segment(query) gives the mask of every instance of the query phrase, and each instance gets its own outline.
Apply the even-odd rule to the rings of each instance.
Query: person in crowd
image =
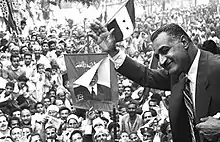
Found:
[[[11,55],[10,59],[11,63],[12,64],[8,66],[6,70],[8,77],[7,79],[12,80],[10,81],[16,82],[19,76],[23,74],[24,75],[26,75],[26,72],[21,68],[20,63],[20,56],[19,58],[18,54],[15,54]]]
[[[130,102],[127,106],[127,110],[128,114],[125,114],[122,118],[120,126],[121,124],[121,132],[125,131],[126,132],[129,134],[132,132],[137,132],[137,131],[143,124],[142,120],[140,115],[137,114],[137,104],[134,102]]]
[[[8,123],[9,127],[12,128],[16,127],[20,127],[21,125],[20,119],[17,117],[10,117]]]
[[[22,140],[22,129],[19,127],[13,127],[10,131],[11,139],[12,137],[13,142],[21,142]]]
[[[218,130],[220,121],[211,117],[220,111],[219,102],[220,98],[218,94],[219,90],[217,85],[220,75],[216,72],[220,69],[218,65],[219,58],[218,57],[198,49],[183,29],[178,24],[168,24],[160,28],[153,33],[151,37],[156,56],[159,60],[160,65],[165,69],[157,70],[152,70],[147,68],[143,65],[134,61],[123,53],[118,51],[115,47],[114,35],[112,34],[113,30],[109,31],[100,24],[93,22],[90,27],[95,33],[94,38],[104,51],[108,52],[115,60],[115,66],[118,71],[130,79],[144,86],[154,88],[165,90],[171,90],[172,94],[169,109],[173,140],[176,141],[200,141],[200,135],[202,135],[202,139],[206,139],[206,141],[216,141],[215,134],[219,133],[214,130]],[[190,96],[191,103],[187,105],[187,98],[190,94],[194,94],[194,97]],[[210,121],[216,124],[214,125],[210,125]],[[132,68],[131,72],[126,71]],[[189,113],[190,110],[196,113]],[[102,28],[101,32],[97,30]],[[116,60],[120,58],[120,62]],[[187,92],[187,88],[191,90]],[[196,73],[197,77],[192,72]],[[207,89],[211,87],[213,89]],[[194,129],[195,125],[197,129]],[[216,99],[211,99],[211,97]],[[209,131],[211,129],[214,131]]]
[[[75,130],[71,133],[70,138],[70,142],[83,142],[83,135],[81,131],[79,130]]]
[[[7,116],[3,115],[0,115],[0,139],[1,137],[5,137],[9,136],[10,138],[10,128],[9,128]]]

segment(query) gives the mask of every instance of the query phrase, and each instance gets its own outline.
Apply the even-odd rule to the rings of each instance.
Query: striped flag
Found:
[[[0,8],[2,12],[3,16],[3,17],[8,28],[11,33],[11,28],[14,32],[15,30],[17,34],[18,33],[15,21],[14,20],[12,14],[11,6],[8,0],[1,0],[0,3]]]
[[[107,25],[107,29],[110,31],[113,27],[115,29],[113,33],[116,39],[116,42],[118,42],[122,41],[130,36],[133,32],[135,28],[135,15],[134,0],[128,0],[116,13],[110,20]]]

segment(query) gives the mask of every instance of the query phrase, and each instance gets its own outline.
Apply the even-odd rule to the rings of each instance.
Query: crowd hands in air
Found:
[[[149,16],[144,19],[136,18],[136,28],[131,37],[120,43],[115,43],[114,38],[112,34],[113,30],[109,31],[98,22],[92,22],[90,28],[94,32],[85,37],[84,30],[80,26],[72,27],[65,25],[58,25],[49,28],[46,26],[35,27],[27,32],[25,20],[20,23],[22,27],[19,36],[14,36],[4,31],[1,36],[0,71],[0,87],[1,91],[0,100],[0,141],[17,142],[83,142],[81,141],[90,142],[116,141],[125,142],[159,142],[172,142],[172,137],[168,112],[170,95],[170,91],[163,91],[140,86],[118,73],[118,88],[119,102],[116,112],[117,122],[113,122],[112,112],[105,112],[91,109],[86,110],[75,108],[71,98],[69,83],[66,72],[66,68],[64,58],[64,54],[79,53],[100,53],[103,51],[108,52],[113,58],[119,51],[119,49],[138,62],[143,64],[149,67],[153,54],[152,44],[150,40],[151,33],[163,25],[174,21],[183,26],[195,44],[199,48],[218,54],[219,50],[218,46],[220,42],[219,29],[219,18],[208,15],[212,12],[207,6],[202,14],[199,9],[192,9],[188,11],[177,10],[171,17],[168,13],[164,13],[159,16]],[[117,130],[115,139],[114,130],[115,126]],[[212,48],[207,49],[207,45],[212,45]],[[187,18],[186,13],[189,13]]]

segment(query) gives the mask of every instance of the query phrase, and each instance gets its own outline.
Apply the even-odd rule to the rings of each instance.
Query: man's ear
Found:
[[[189,40],[187,36],[183,35],[180,37],[180,40],[182,43],[185,49],[188,49],[189,45]]]

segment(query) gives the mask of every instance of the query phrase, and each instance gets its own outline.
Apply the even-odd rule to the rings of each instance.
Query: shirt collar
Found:
[[[191,66],[187,75],[187,76],[190,81],[195,83],[196,81],[196,77],[198,68],[199,60],[201,52],[198,48],[198,51],[194,60]]]

